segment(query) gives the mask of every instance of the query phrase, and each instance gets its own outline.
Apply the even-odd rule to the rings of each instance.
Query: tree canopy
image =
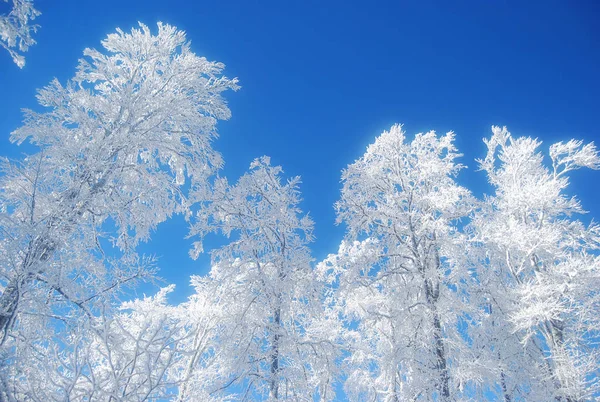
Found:
[[[323,261],[315,261],[311,250],[314,222],[301,208],[300,177],[289,177],[265,155],[254,160],[246,173],[233,183],[221,175],[222,157],[213,147],[218,121],[231,117],[223,93],[239,88],[237,79],[223,76],[224,65],[194,54],[183,30],[159,22],[156,31],[141,23],[128,33],[119,29],[102,40],[102,50],[86,49],[73,78],[63,84],[56,79],[37,93],[42,111],[25,110],[24,125],[11,134],[11,142],[30,142],[36,151],[18,160],[3,159],[0,182],[0,401],[225,401],[238,400],[333,401],[344,395],[354,401],[556,400],[570,402],[592,400],[600,395],[600,225],[580,220],[584,207],[569,190],[569,173],[582,168],[600,170],[600,155],[594,144],[573,140],[552,144],[545,155],[537,138],[515,137],[504,127],[492,126],[492,136],[483,140],[488,152],[477,163],[490,184],[490,192],[480,198],[458,180],[464,168],[453,131],[442,135],[432,131],[409,136],[398,123],[377,137],[363,155],[341,172],[341,198],[333,205],[347,234]],[[178,214],[185,216],[194,245],[189,255],[211,254],[209,274],[191,276],[192,294],[181,304],[168,301],[175,285],[164,284],[153,296],[133,297],[129,291],[143,282],[158,282],[157,258],[140,253],[139,244],[149,240],[157,226]],[[12,11],[0,19],[0,43],[21,67],[24,62],[20,53],[33,43],[29,21],[38,15],[30,0],[14,0]],[[220,235],[222,244],[206,247],[206,238]]]

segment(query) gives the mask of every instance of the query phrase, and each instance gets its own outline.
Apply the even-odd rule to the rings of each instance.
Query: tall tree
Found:
[[[495,274],[485,276],[489,279],[490,303],[503,327],[508,323],[512,333],[516,333],[530,355],[537,350],[536,359],[530,361],[539,373],[530,390],[530,399],[541,400],[582,401],[597,396],[600,361],[599,341],[600,337],[600,259],[598,252],[600,245],[600,228],[594,221],[587,226],[571,216],[584,212],[577,198],[566,193],[569,172],[583,167],[600,169],[600,157],[594,145],[572,140],[566,143],[559,142],[550,146],[549,154],[551,166],[547,167],[542,154],[538,152],[540,142],[527,137],[513,138],[506,128],[492,127],[493,135],[487,142],[488,152],[481,165],[496,193],[487,199],[487,205],[475,217],[473,224],[477,239],[484,244],[487,264],[482,267]],[[507,338],[505,334],[496,333],[494,338],[501,341]],[[503,348],[495,341],[499,353],[504,354]],[[536,388],[535,383],[544,384]]]
[[[88,315],[101,295],[115,290],[126,282],[147,275],[154,263],[134,254],[139,241],[147,239],[151,230],[174,213],[188,212],[188,190],[201,195],[206,188],[207,179],[221,164],[220,155],[211,148],[217,120],[229,118],[230,112],[220,94],[225,90],[237,88],[236,80],[221,76],[223,65],[195,55],[191,50],[184,33],[171,26],[158,23],[158,34],[153,35],[144,24],[128,33],[119,30],[102,41],[105,53],[87,48],[74,78],[63,86],[56,80],[38,93],[40,105],[51,109],[43,113],[27,112],[24,126],[13,133],[11,140],[20,143],[29,139],[40,151],[19,163],[4,161],[4,174],[0,179],[0,279],[3,285],[0,301],[0,345],[11,342],[10,350],[20,338],[13,333],[14,326],[25,329],[39,307],[51,306],[53,301],[66,301]],[[107,237],[120,251],[108,259],[104,252]]]
[[[37,30],[37,25],[32,25],[31,21],[41,14],[34,8],[32,0],[4,0],[5,3],[12,2],[12,7],[7,15],[0,15],[0,46],[7,50],[15,63],[21,68],[25,65],[25,61],[24,57],[21,53],[27,51],[29,47],[36,43],[31,34]]]
[[[216,339],[220,356],[218,365],[223,368],[224,384],[214,392],[237,393],[239,399],[266,397],[270,400],[289,400],[312,401],[316,394],[325,401],[333,397],[331,375],[334,364],[335,348],[327,336],[328,329],[324,318],[320,317],[321,289],[311,267],[312,259],[307,245],[312,239],[313,222],[299,210],[300,195],[298,190],[299,178],[295,177],[286,183],[281,182],[281,168],[270,165],[269,158],[263,157],[251,163],[251,171],[241,177],[235,185],[229,185],[225,179],[216,180],[213,198],[200,212],[197,221],[192,228],[192,233],[204,237],[207,233],[219,231],[228,236],[234,236],[232,242],[212,252],[213,263],[209,278],[214,282],[216,303],[225,307]],[[197,242],[195,252],[201,250],[201,244]]]
[[[458,326],[464,310],[464,282],[468,280],[468,274],[462,265],[457,263],[463,240],[456,227],[460,218],[468,214],[471,208],[471,197],[468,191],[455,183],[454,178],[462,166],[454,161],[459,156],[453,144],[454,133],[438,136],[433,132],[416,135],[413,141],[407,142],[400,125],[396,125],[380,135],[362,157],[342,172],[342,198],[336,205],[339,222],[344,222],[348,229],[347,239],[343,242],[337,255],[331,255],[321,266],[321,270],[330,272],[334,279],[338,276],[337,303],[350,328],[345,337],[350,356],[345,360],[348,367],[347,392],[357,400],[378,400],[393,401],[436,398],[447,401],[455,397],[453,389],[460,383],[457,369],[465,343]]]

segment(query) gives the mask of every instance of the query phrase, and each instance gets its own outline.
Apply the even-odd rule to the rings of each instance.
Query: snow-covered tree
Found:
[[[395,125],[376,139],[367,149],[366,154],[342,172],[343,187],[341,199],[336,205],[338,221],[346,224],[348,233],[337,254],[329,256],[320,266],[320,271],[337,283],[335,301],[347,323],[347,330],[342,336],[349,354],[343,365],[347,371],[346,392],[356,400],[452,400],[464,381],[459,370],[462,351],[467,348],[459,326],[464,309],[465,288],[469,274],[460,263],[463,240],[457,229],[458,220],[468,214],[471,208],[470,192],[455,183],[454,178],[462,166],[454,161],[459,156],[453,144],[454,133],[438,136],[433,132],[418,134],[409,143],[400,125]]]
[[[154,296],[123,303],[117,312],[108,306],[100,315],[89,320],[79,320],[78,325],[66,328],[51,342],[39,342],[19,352],[19,364],[5,368],[9,372],[4,377],[3,389],[8,391],[8,400],[27,401],[128,401],[165,400],[173,396],[178,384],[170,381],[168,372],[184,355],[183,345],[190,333],[185,328],[184,310],[167,304],[166,296],[174,287],[170,286],[162,289]]]
[[[15,63],[21,68],[25,65],[25,61],[24,57],[21,53],[27,51],[29,47],[36,43],[31,34],[37,30],[37,25],[32,25],[31,21],[41,14],[34,8],[32,0],[4,0],[5,3],[12,2],[12,6],[8,14],[0,15],[0,46],[7,50]]]
[[[313,272],[308,244],[312,239],[313,222],[298,207],[300,200],[298,176],[282,184],[280,167],[271,166],[268,157],[262,157],[251,164],[250,172],[242,176],[235,185],[229,185],[226,179],[218,179],[215,184],[213,198],[200,211],[191,233],[203,237],[210,232],[219,232],[234,238],[230,243],[212,252],[213,263],[209,278],[213,283],[215,304],[223,309],[216,338],[218,358],[217,365],[221,373],[221,385],[213,390],[214,394],[228,394],[242,400],[255,399],[312,401],[315,396],[327,401],[333,397],[331,374],[333,370],[336,349],[329,337],[329,329],[325,317],[321,315],[321,287]],[[197,242],[194,252],[202,251],[202,244]]]
[[[20,162],[5,161],[0,179],[0,280],[2,287],[0,298],[0,343],[5,351],[15,349],[22,338],[13,329],[24,330],[36,325],[35,320],[63,314],[64,303],[57,306],[59,312],[52,311],[55,302],[66,303],[88,316],[105,303],[100,301],[124,284],[152,273],[154,262],[136,255],[135,248],[139,241],[147,239],[152,229],[175,213],[187,213],[189,209],[188,191],[203,195],[209,177],[221,164],[220,155],[211,148],[211,141],[216,135],[215,126],[218,119],[227,119],[230,113],[221,95],[224,90],[237,88],[236,80],[221,76],[223,65],[195,55],[191,50],[184,33],[171,26],[158,23],[158,34],[153,35],[144,24],[128,33],[119,30],[102,41],[105,52],[87,49],[74,78],[63,86],[56,79],[38,94],[39,104],[50,109],[43,113],[27,112],[24,126],[13,133],[11,139],[18,143],[29,139],[40,151]],[[118,251],[104,254],[109,239]],[[11,356],[5,356],[5,363],[14,364]]]
[[[594,222],[586,225],[572,217],[584,212],[577,198],[567,193],[569,172],[583,167],[600,169],[600,158],[594,145],[572,140],[566,143],[559,142],[550,147],[549,154],[551,165],[547,165],[538,149],[541,143],[528,137],[513,138],[505,128],[492,127],[493,136],[486,142],[488,149],[487,157],[480,162],[496,192],[475,216],[472,225],[475,240],[484,246],[485,254],[478,275],[487,291],[489,322],[495,321],[486,342],[498,355],[502,368],[501,374],[515,384],[504,392],[505,400],[520,395],[532,400],[584,401],[598,396],[600,368],[600,259],[598,252],[600,245],[600,227]],[[513,344],[515,335],[523,345],[520,352]],[[506,361],[518,361],[516,367],[511,367]]]
[[[217,402],[232,400],[221,392],[224,388],[223,380],[230,374],[223,371],[228,367],[221,364],[222,347],[221,341],[217,340],[218,331],[222,328],[227,319],[229,310],[231,306],[221,302],[220,293],[221,288],[220,284],[205,276],[192,276],[191,283],[195,291],[187,302],[180,304],[177,309],[184,336],[181,339],[179,350],[180,354],[171,366],[167,373],[169,382],[178,385],[173,400],[178,402],[193,401]]]
[[[471,390],[478,399],[486,399],[501,400],[505,402],[529,400],[533,396],[532,400],[552,400],[552,386],[545,371],[545,366],[537,343],[531,342],[525,344],[521,342],[522,338],[511,322],[509,312],[517,308],[519,302],[507,287],[511,282],[501,278],[505,273],[493,267],[499,263],[500,254],[489,252],[488,245],[483,242],[477,227],[489,210],[490,203],[479,203],[471,223],[465,229],[470,240],[464,245],[468,256],[468,265],[474,274],[473,283],[470,287],[469,298],[471,324],[468,331],[473,366],[477,379],[476,387]]]

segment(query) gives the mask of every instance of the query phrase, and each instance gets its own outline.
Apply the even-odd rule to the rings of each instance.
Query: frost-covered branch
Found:
[[[8,14],[0,15],[0,46],[7,50],[15,63],[22,69],[25,64],[25,59],[22,53],[27,51],[29,47],[36,43],[31,34],[37,32],[38,26],[31,23],[36,17],[40,15],[40,12],[34,8],[32,0],[3,0],[7,3],[11,2],[12,6]]]

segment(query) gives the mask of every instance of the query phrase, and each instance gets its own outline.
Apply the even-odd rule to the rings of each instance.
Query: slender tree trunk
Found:
[[[419,269],[424,281],[425,293],[426,301],[430,309],[432,315],[432,319],[434,340],[434,352],[436,360],[436,368],[440,377],[436,383],[436,388],[440,397],[440,401],[450,401],[449,375],[442,328],[439,313],[437,310],[437,304],[440,294],[440,285],[439,280],[428,277],[428,272],[431,268],[435,273],[435,278],[439,274],[441,267],[441,261],[436,243],[437,237],[434,231],[431,237],[433,242],[427,250],[424,257],[421,255],[422,260]],[[413,251],[418,259],[419,243],[414,234],[414,229],[412,223],[410,224]],[[434,255],[428,255],[430,251],[431,249]],[[429,265],[433,262],[433,266]]]
[[[431,309],[433,324],[433,332],[435,344],[434,348],[436,359],[436,367],[439,373],[439,379],[436,386],[440,395],[441,400],[445,401],[450,399],[449,381],[449,377],[447,365],[447,360],[445,352],[445,347],[443,339],[443,332],[439,315],[436,304],[439,297],[439,283],[433,284],[431,279],[425,279],[425,287],[426,299]]]
[[[558,355],[566,353],[564,346],[564,322],[561,320],[551,320],[547,322],[547,327],[549,327],[549,331],[550,339],[546,339],[550,348],[554,369],[555,377],[557,384],[561,389],[568,388],[572,379],[567,377],[566,379],[563,373],[570,370],[560,369],[557,370],[557,366],[563,363]],[[556,401],[576,402],[580,402],[576,395],[566,395],[563,397],[557,397]]]
[[[400,398],[399,398],[396,384],[397,376],[397,365],[395,361],[392,361],[391,372],[390,391],[391,393],[387,399],[388,402],[400,402]],[[395,339],[396,335],[395,327],[393,322],[390,322],[391,327],[392,331],[392,338]],[[392,355],[395,355],[396,348],[394,344],[392,344]]]
[[[400,398],[398,397],[398,393],[396,389],[396,375],[394,374],[392,378],[391,389],[391,395],[387,398],[387,402],[400,402]]]
[[[508,392],[508,391],[506,383],[506,376],[503,369],[502,368],[500,373],[501,381],[501,385],[505,402],[511,402],[511,398]]]
[[[0,296],[0,346],[3,345],[8,335],[14,321],[19,300],[20,294],[20,284],[15,280],[11,280],[4,290],[4,291]]]
[[[27,252],[22,263],[22,273],[17,275],[10,280],[0,297],[0,346],[2,346],[11,330],[15,320],[20,297],[23,288],[35,278],[35,273],[31,271],[37,262],[46,262],[55,250],[54,244],[45,237],[38,237],[37,239],[30,241]]]
[[[508,390],[506,379],[506,375],[503,367],[502,366],[502,359],[501,354],[499,348],[497,354],[497,355],[500,372],[500,379],[504,402],[512,402],[512,399]],[[493,306],[490,302],[488,305],[490,315],[494,314],[493,310]],[[497,343],[498,339],[494,337],[493,342],[496,348],[500,347]],[[496,327],[495,321],[493,318],[491,324],[492,328]]]
[[[440,376],[438,390],[441,396],[441,400],[449,400],[450,396],[449,383],[449,377],[442,332],[439,316],[436,309],[434,309],[433,314],[435,349],[437,360],[437,366]]]
[[[281,307],[280,298],[279,296],[278,304],[275,311],[274,318],[274,331],[271,350],[271,372],[270,395],[270,399],[275,400],[279,400],[279,353],[280,355],[279,347],[280,335],[279,331],[281,326]]]

